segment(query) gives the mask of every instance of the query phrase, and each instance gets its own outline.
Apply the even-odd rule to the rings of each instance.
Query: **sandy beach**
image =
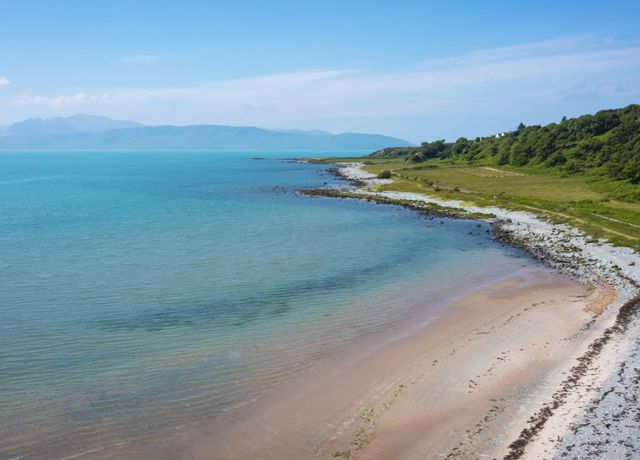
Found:
[[[406,332],[395,331],[393,337],[375,338],[368,342],[355,344],[348,354],[336,357],[301,375],[234,421],[212,427],[199,441],[167,453],[167,458],[258,459],[364,458],[369,459],[473,458],[505,456],[510,443],[525,426],[528,418],[560,381],[597,331],[587,325],[601,305],[611,300],[611,293],[605,289],[592,289],[544,268],[532,266],[453,301],[437,319],[417,329],[407,325]]]
[[[353,184],[345,191],[326,190],[329,197],[359,198],[386,204],[396,204],[434,217],[479,218],[490,223],[495,237],[506,244],[522,248],[545,265],[593,292],[581,294],[582,309],[593,317],[579,319],[561,308],[550,309],[540,315],[536,321],[547,326],[530,336],[530,343],[518,329],[505,337],[502,346],[510,350],[529,351],[524,358],[516,353],[507,355],[516,367],[503,366],[503,379],[492,378],[494,392],[489,400],[498,403],[485,411],[480,421],[474,423],[468,412],[479,403],[469,401],[459,404],[440,395],[430,401],[436,405],[445,400],[442,412],[425,422],[422,403],[432,397],[436,384],[425,392],[425,400],[413,399],[414,418],[396,420],[396,437],[391,436],[385,444],[383,434],[367,442],[371,448],[362,458],[474,458],[535,459],[636,458],[640,453],[640,414],[638,410],[640,398],[640,295],[640,256],[630,248],[615,246],[603,239],[594,239],[568,224],[557,224],[531,212],[508,210],[496,207],[482,207],[456,200],[446,200],[420,193],[375,190],[380,181],[357,163],[341,163],[336,171]],[[446,377],[451,383],[450,391],[455,391],[459,379],[468,377],[469,370],[498,350],[486,348]],[[548,340],[549,322],[556,324],[558,336],[564,345],[547,354],[555,339]],[[441,436],[433,435],[433,445],[426,440],[435,425]],[[354,452],[346,449],[335,453],[347,458]],[[476,390],[477,381],[469,378],[469,390]],[[469,416],[462,430],[454,425]],[[550,292],[543,290],[533,297],[541,299]],[[564,314],[563,320],[555,323],[554,314]],[[445,430],[439,429],[453,419],[454,423]],[[324,190],[308,192],[323,196]],[[480,319],[488,319],[490,315],[485,311]],[[496,305],[500,296],[492,296]],[[380,452],[373,451],[376,445],[380,446]],[[474,351],[483,349],[481,343]],[[416,432],[413,438],[406,434]]]

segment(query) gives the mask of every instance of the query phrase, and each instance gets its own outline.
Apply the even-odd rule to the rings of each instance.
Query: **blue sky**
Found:
[[[0,125],[31,117],[45,117],[89,113],[156,124],[210,123],[278,128],[325,129],[336,132],[359,131],[395,135],[414,141],[439,138],[471,137],[511,129],[520,122],[543,123],[588,112],[640,102],[640,1],[543,1],[529,2],[329,1],[317,2],[285,1],[134,1],[6,1],[1,2],[0,29]]]

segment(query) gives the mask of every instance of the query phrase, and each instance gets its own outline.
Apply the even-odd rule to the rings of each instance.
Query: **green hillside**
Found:
[[[418,147],[399,147],[382,149],[364,158],[338,158],[318,160],[327,163],[350,161],[362,162],[368,172],[393,179],[391,183],[373,186],[376,191],[415,192],[444,199],[456,199],[482,207],[497,206],[506,209],[529,211],[553,222],[570,224],[582,230],[595,239],[604,238],[615,244],[630,247],[640,252],[640,105],[631,105],[621,109],[608,110],[543,126],[520,126],[514,131],[471,140],[463,138],[451,143],[442,141],[427,142]]]
[[[553,172],[563,175],[590,175],[603,176],[616,181],[625,181],[632,184],[640,184],[640,105],[634,104],[620,109],[604,110],[592,115],[586,115],[542,126],[538,125],[528,126],[521,124],[513,131],[474,139],[460,138],[454,142],[439,140],[423,143],[418,147],[387,148],[370,154],[371,158],[398,158],[410,163],[422,163],[429,160],[439,160],[455,164],[507,166],[542,172]],[[640,198],[636,195],[626,197],[634,201]]]

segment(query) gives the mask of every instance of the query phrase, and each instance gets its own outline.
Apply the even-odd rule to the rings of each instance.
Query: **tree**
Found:
[[[537,165],[541,168],[552,168],[571,174],[583,174],[604,175],[613,180],[622,180],[640,184],[640,105],[634,104],[620,109],[604,110],[592,115],[585,115],[574,118],[563,117],[559,123],[551,123],[544,126],[519,124],[517,129],[498,139],[493,136],[471,139],[460,137],[453,143],[448,143],[443,140],[424,142],[418,147],[406,147],[398,154],[410,162],[420,162],[432,159],[444,159],[453,158],[457,161],[472,163],[480,159],[483,163],[503,165],[510,164],[516,166]],[[640,188],[637,193],[628,193],[620,198],[640,197]]]

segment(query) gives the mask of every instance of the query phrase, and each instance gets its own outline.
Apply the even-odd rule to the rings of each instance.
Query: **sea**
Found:
[[[432,219],[395,206],[301,195],[300,189],[346,185],[331,174],[328,166],[294,161],[306,152],[212,152],[198,151],[60,152],[0,152],[0,459],[104,459],[153,458],[152,447],[200,429],[224,417],[230,420],[297,375],[325,359],[348,350],[354,343],[388,330],[410,317],[442,312],[447,299],[517,270],[527,259],[524,254],[493,241],[486,224],[466,220]],[[350,155],[354,152],[313,152],[313,156]]]

